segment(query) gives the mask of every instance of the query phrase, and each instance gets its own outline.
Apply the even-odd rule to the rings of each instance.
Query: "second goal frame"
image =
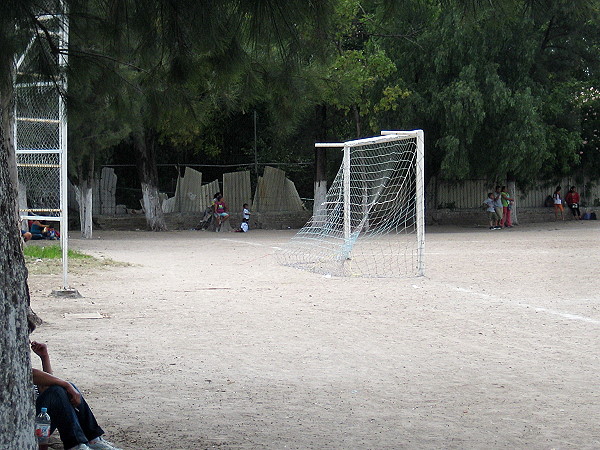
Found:
[[[316,148],[337,148],[343,150],[343,161],[336,177],[328,191],[324,202],[319,200],[314,209],[314,215],[285,248],[279,258],[282,264],[322,273],[346,276],[383,277],[409,275],[424,276],[424,247],[425,243],[424,226],[424,134],[422,130],[402,131],[382,131],[381,136],[336,143],[315,143]]]

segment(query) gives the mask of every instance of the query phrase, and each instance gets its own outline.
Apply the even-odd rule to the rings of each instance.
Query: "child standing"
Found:
[[[249,230],[249,224],[250,214],[251,214],[249,209],[248,204],[245,203],[243,206],[242,217],[242,221],[239,229],[234,231],[241,232],[248,232]]]
[[[488,193],[488,197],[483,203],[486,207],[486,211],[488,216],[489,222],[489,229],[492,230],[500,229],[502,227],[498,226],[499,219],[500,220],[495,207],[495,193]]]
[[[501,197],[503,208],[503,213],[502,218],[500,222],[501,227],[511,228],[512,224],[511,215],[512,205],[511,205],[514,200],[507,191],[506,186],[501,186]]]
[[[561,194],[561,186],[557,186],[557,187],[553,195],[554,210],[555,216],[555,220],[558,220],[558,213],[560,210],[560,215],[562,220],[564,220],[564,209]]]

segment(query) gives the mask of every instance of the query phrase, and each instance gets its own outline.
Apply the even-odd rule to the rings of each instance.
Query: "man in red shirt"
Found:
[[[580,196],[576,189],[575,185],[571,187],[565,198],[565,200],[572,213],[574,218],[581,220],[581,213],[579,207],[580,200]]]

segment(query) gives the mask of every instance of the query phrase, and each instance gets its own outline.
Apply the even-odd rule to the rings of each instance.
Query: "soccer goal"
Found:
[[[42,36],[39,26],[31,30],[31,36],[15,61],[16,75],[15,80],[14,137],[19,186],[19,212],[22,220],[60,223],[63,270],[63,291],[68,289],[68,257],[67,158],[67,121],[65,99],[68,38],[68,21],[64,1],[40,2],[39,12],[35,17],[36,23],[43,24],[46,34]],[[48,41],[53,40],[54,48]]]
[[[423,160],[424,138],[422,130],[411,131],[384,131],[381,136],[333,144],[317,143],[317,147],[343,148],[343,162],[326,196],[326,201],[316,208],[311,219],[278,254],[279,263],[331,276],[388,277],[419,276],[424,275],[424,201]]]

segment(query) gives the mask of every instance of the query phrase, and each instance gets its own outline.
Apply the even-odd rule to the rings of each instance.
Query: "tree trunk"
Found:
[[[148,130],[133,134],[133,140],[134,148],[136,152],[138,173],[141,185],[143,200],[143,205],[148,227],[151,231],[166,231],[167,227],[165,221],[164,216],[160,202],[158,186],[158,178],[155,154],[156,135],[154,131]]]
[[[326,215],[326,205],[325,205],[327,190],[327,153],[328,149],[315,147],[315,172],[314,185],[313,224],[322,222]],[[321,105],[317,107],[317,112],[319,120],[319,125],[320,131],[317,140],[323,142],[327,140],[326,125],[326,105]]]
[[[509,175],[508,177],[507,185],[508,191],[512,197],[512,198],[516,200],[512,203],[511,218],[512,223],[518,225],[518,213],[517,215],[518,203],[516,197],[516,184],[514,178]]]
[[[355,124],[356,130],[356,139],[360,139],[362,134],[361,123],[360,115],[358,107],[355,103],[353,106],[352,104],[352,109],[354,117]]]
[[[0,231],[0,277],[0,444],[1,449],[37,449],[33,432],[34,409],[32,392],[30,355],[28,344],[27,314],[29,305],[27,291],[27,273],[21,243],[17,207],[16,160],[12,132],[14,123],[13,108],[13,75],[11,55],[4,52],[0,60]]]
[[[85,164],[83,161],[79,164],[78,169],[79,186],[77,186],[77,200],[79,204],[79,210],[81,234],[82,238],[91,240],[93,232],[93,217],[92,213],[93,203],[93,189],[95,180],[94,173],[94,157],[88,155]]]

